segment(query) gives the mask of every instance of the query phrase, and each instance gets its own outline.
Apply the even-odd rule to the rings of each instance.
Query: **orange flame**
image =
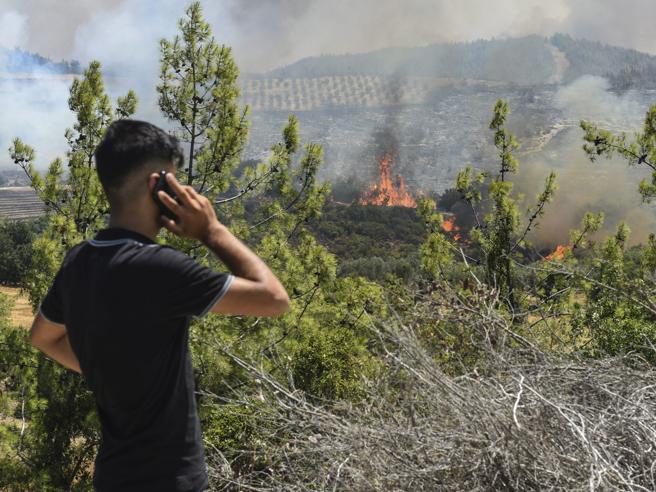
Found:
[[[458,231],[461,231],[461,227],[460,227],[455,224],[456,216],[452,214],[452,216],[444,220],[441,225],[442,229],[446,232],[453,233],[453,239],[456,241],[462,241],[462,234]]]
[[[443,229],[447,232],[451,232],[460,230],[460,228],[459,227],[455,225],[455,216],[452,216],[443,221],[441,225]]]
[[[359,201],[360,204],[367,204],[389,206],[402,206],[416,208],[417,206],[416,202],[406,189],[403,177],[399,174],[396,175],[399,185],[397,190],[393,181],[391,170],[393,159],[390,154],[385,154],[381,159],[379,163],[380,175],[379,183],[372,184],[364,195]]]
[[[571,250],[571,246],[561,245],[557,245],[556,249],[550,254],[545,257],[545,260],[550,261],[558,261],[563,260],[566,254]]]

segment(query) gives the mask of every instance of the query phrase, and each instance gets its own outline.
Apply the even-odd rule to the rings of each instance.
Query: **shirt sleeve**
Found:
[[[39,311],[44,318],[49,321],[56,324],[64,325],[64,312],[62,291],[63,287],[62,286],[63,268],[60,268],[55,277],[49,289],[41,303]]]
[[[156,290],[161,293],[158,304],[160,311],[165,317],[172,317],[193,316],[199,318],[204,317],[211,309],[226,293],[235,276],[228,272],[219,272],[199,264],[189,256],[172,248],[164,247],[158,253],[159,258],[157,262],[159,286]]]

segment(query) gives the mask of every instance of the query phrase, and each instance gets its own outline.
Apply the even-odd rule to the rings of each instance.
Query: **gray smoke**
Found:
[[[239,0],[212,2],[205,0],[203,4],[208,18],[221,40],[234,47],[240,66],[247,71],[262,71],[290,63],[302,57],[328,53],[362,52],[390,46],[416,46],[445,41],[465,41],[483,38],[566,32],[572,35],[656,53],[656,39],[653,35],[653,20],[656,16],[656,3],[651,0],[552,0],[548,3],[541,0],[464,0],[457,2],[445,0]],[[123,64],[129,60],[140,61],[142,52],[151,50],[150,46],[173,29],[188,2],[184,0],[157,2],[150,0],[92,0],[63,2],[56,0],[0,0],[0,17],[7,14],[23,16],[25,23],[23,47],[59,59],[85,53],[85,44],[102,44],[103,53],[112,57],[101,61],[108,65]],[[129,51],[120,50],[127,43],[131,43]]]
[[[604,228],[594,237],[599,238],[614,233],[619,222],[626,221],[632,231],[630,244],[644,242],[650,232],[656,230],[656,214],[653,206],[642,203],[638,190],[640,180],[651,177],[646,167],[629,168],[623,159],[615,156],[612,160],[600,159],[595,163],[590,162],[582,150],[583,132],[577,124],[582,119],[597,123],[601,127],[619,133],[624,130],[629,135],[640,130],[648,107],[639,97],[637,93],[614,94],[608,91],[608,82],[603,78],[585,76],[558,90],[554,101],[565,117],[565,126],[541,151],[521,158],[520,174],[517,180],[518,190],[527,195],[528,203],[533,203],[534,198],[540,190],[549,171],[556,170],[558,187],[553,203],[548,206],[540,227],[532,236],[539,246],[550,246],[567,243],[570,229],[578,228],[585,211],[595,212],[604,211],[606,217]]]

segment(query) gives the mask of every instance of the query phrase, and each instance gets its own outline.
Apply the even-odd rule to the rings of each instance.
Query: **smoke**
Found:
[[[616,127],[625,128],[635,126],[636,118],[643,113],[644,109],[635,98],[635,93],[629,92],[623,95],[619,96],[609,92],[610,85],[606,78],[594,76],[583,76],[569,85],[559,89],[555,97],[555,106],[563,111],[567,117],[577,120],[584,119],[607,123]]]
[[[26,40],[26,33],[25,28],[26,20],[26,16],[20,14],[14,11],[8,11],[0,15],[0,48],[10,49],[24,44]]]
[[[647,53],[656,54],[656,36],[654,36],[654,18],[656,18],[656,3],[652,0],[575,0],[567,2],[571,6],[569,14],[559,26],[560,31],[572,34],[577,37],[639,50]]]
[[[59,79],[42,79],[36,78],[27,82],[18,80],[4,80],[0,85],[0,106],[3,112],[3,116],[0,120],[0,149],[3,153],[0,162],[8,160],[7,150],[13,138],[17,136],[36,149],[37,156],[37,167],[43,169],[57,156],[62,154],[65,147],[64,129],[71,126],[74,120],[72,113],[68,110],[67,101],[70,81]]]
[[[547,6],[541,0],[499,0],[492,2],[485,0],[466,0],[455,3],[447,0],[409,0],[402,2],[391,0],[361,0],[354,2],[347,0],[272,0],[263,2],[258,0],[233,0],[229,12],[233,22],[242,26],[249,40],[237,39],[235,46],[241,62],[247,69],[267,70],[296,61],[300,58],[315,55],[365,52],[392,46],[419,46],[441,42],[466,41],[482,38],[520,36],[533,33],[545,33],[554,31],[560,22],[564,20],[568,12],[566,0],[554,0]],[[266,50],[252,48],[266,45]]]
[[[176,19],[183,15],[185,2],[163,5],[155,1],[134,1],[125,2],[97,1],[89,3],[63,22],[60,37],[53,48],[43,50],[40,54],[60,53],[67,58],[80,60],[85,68],[92,59],[101,61],[106,90],[113,100],[131,89],[135,90],[139,99],[136,117],[167,126],[156,106],[156,88],[159,72],[159,39],[163,37],[171,38],[176,32]],[[37,149],[36,167],[43,170],[57,156],[63,157],[67,148],[63,131],[74,123],[74,116],[68,108],[68,98],[73,77],[49,74],[26,57],[21,60],[20,75],[6,73],[0,77],[0,104],[6,116],[0,119],[0,167],[11,165],[6,151],[14,137],[19,137]],[[58,3],[56,8],[46,9],[44,5],[28,1],[20,5],[21,10],[30,12],[29,17],[15,10],[0,15],[0,48],[12,49],[17,46],[35,49],[35,45],[25,40],[34,40],[34,30],[44,23],[43,10],[51,11],[54,19],[58,19],[66,7]],[[7,58],[0,49],[0,73],[7,72]],[[51,34],[60,30],[53,28],[53,22],[46,30]],[[14,57],[12,65],[18,64]]]
[[[618,157],[608,160],[602,158],[593,164],[582,151],[583,132],[578,126],[579,120],[584,119],[616,132],[625,131],[630,135],[641,128],[647,105],[639,100],[637,94],[630,93],[619,96],[607,91],[608,85],[606,79],[585,76],[558,90],[555,96],[555,102],[570,122],[539,152],[521,157],[520,173],[516,181],[518,191],[525,194],[530,205],[544,185],[544,180],[551,170],[556,170],[558,187],[554,201],[548,205],[540,227],[531,236],[538,245],[551,247],[568,242],[570,229],[578,228],[585,212],[604,212],[606,217],[604,227],[595,237],[600,238],[614,233],[620,221],[626,221],[632,231],[630,243],[635,244],[645,241],[649,232],[656,230],[656,217],[653,207],[642,203],[638,190],[638,184],[642,179],[649,178],[650,174],[645,168],[629,168],[626,161]]]
[[[72,117],[67,105],[69,80],[64,77],[44,76],[33,66],[26,63],[21,74],[6,74],[0,78],[0,106],[4,115],[0,120],[0,149],[3,153],[0,163],[8,161],[7,151],[13,137],[19,137],[36,148],[39,167],[44,168],[56,155],[60,154],[65,144],[63,130],[72,124]],[[21,45],[27,37],[27,20],[25,16],[15,11],[9,11],[0,15],[0,73],[4,72],[8,59],[5,51]]]
[[[164,124],[156,105],[156,86],[159,80],[159,41],[163,38],[170,39],[177,34],[177,19],[184,15],[185,1],[161,2],[155,0],[133,0],[122,2],[111,9],[100,10],[92,14],[85,24],[78,27],[75,33],[75,47],[71,56],[85,63],[95,59],[101,62],[108,92],[115,98],[126,93],[130,89],[135,90],[139,99],[136,117],[152,121],[156,124]]]
[[[43,0],[0,0],[0,11],[11,12],[23,18],[21,48],[47,56],[56,60],[70,58],[75,46],[75,35],[77,28],[87,23],[94,13],[110,8],[118,2],[114,0],[91,0],[79,1]],[[11,44],[8,48],[14,48],[15,44]]]
[[[417,46],[446,41],[467,41],[482,38],[520,36],[531,34],[549,35],[559,32],[656,53],[652,19],[656,18],[656,3],[651,0],[633,0],[628,3],[622,0],[519,0],[462,0],[458,2],[447,0],[317,0],[226,0],[219,2],[204,0],[203,5],[219,39],[234,47],[240,67],[246,71],[263,71],[294,62],[299,58],[326,53],[363,52],[391,46]],[[171,30],[189,2],[185,0],[158,2],[151,0],[86,0],[82,2],[62,2],[58,0],[0,0],[2,11],[14,11],[25,18],[25,48],[56,59],[67,58],[84,50],[80,43],[90,38],[79,39],[78,31],[100,28],[96,38],[101,39],[113,59],[100,59],[107,64],[133,59],[138,62],[142,52]],[[129,51],[114,50],[112,46],[123,46],[128,40],[132,43]],[[123,37],[124,24],[132,32]]]

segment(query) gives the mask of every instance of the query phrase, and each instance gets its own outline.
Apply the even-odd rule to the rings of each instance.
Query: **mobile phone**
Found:
[[[166,176],[167,172],[165,170],[161,170],[159,174],[159,178],[152,191],[152,197],[155,202],[158,206],[162,214],[173,220],[177,220],[177,216],[160,200],[157,194],[160,190],[164,191],[174,199],[177,201],[177,197],[170,187],[166,180]]]

